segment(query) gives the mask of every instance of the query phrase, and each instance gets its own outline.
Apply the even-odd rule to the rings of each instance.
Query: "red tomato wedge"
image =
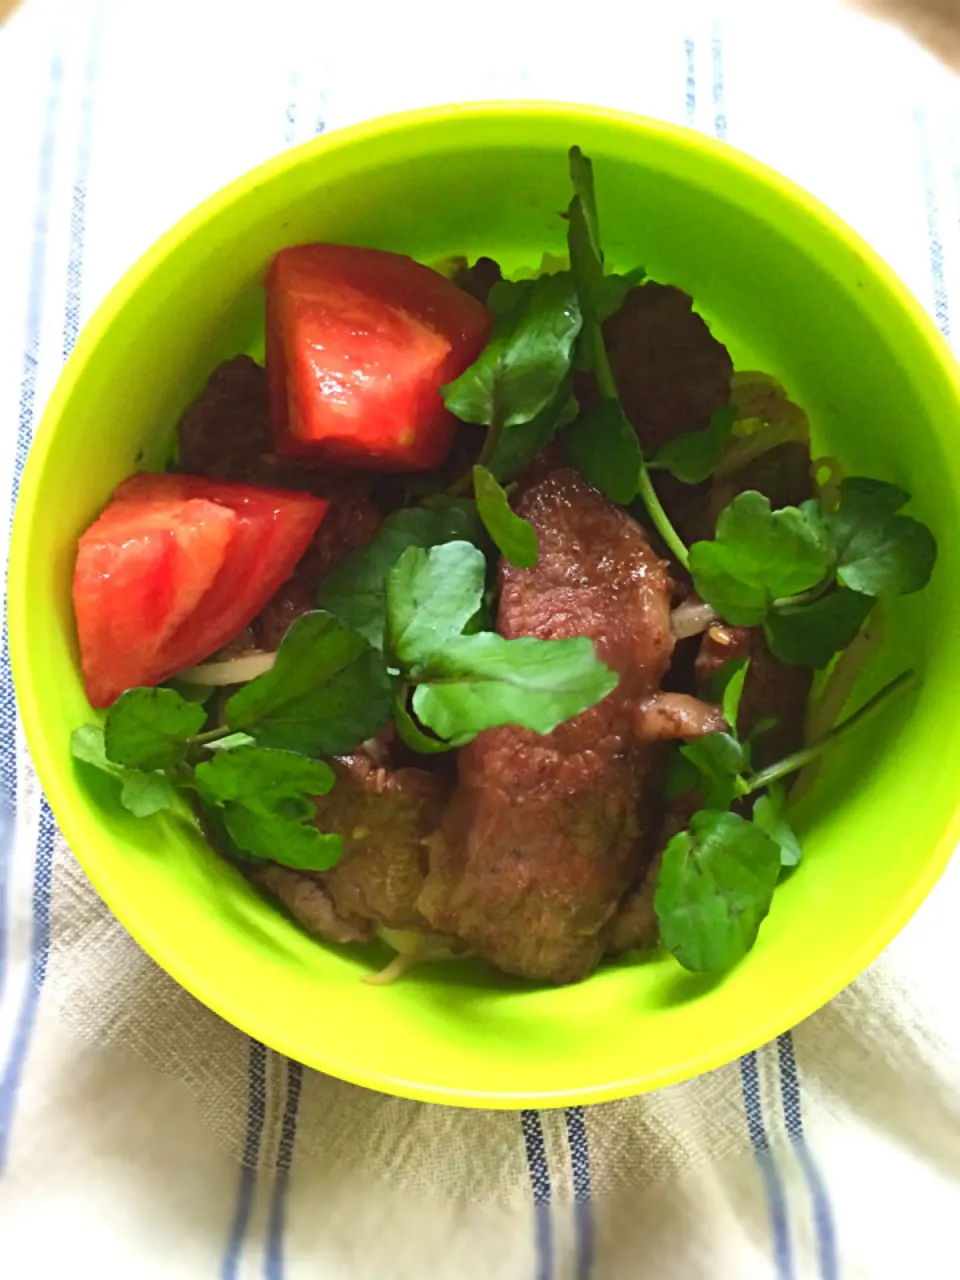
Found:
[[[283,250],[275,257],[267,279],[267,363],[275,448],[279,454],[309,454],[341,465],[396,470],[430,469],[443,463],[453,442],[454,420],[444,406],[439,387],[459,376],[481,351],[493,321],[487,309],[440,274],[404,256],[381,250],[317,243]]]
[[[311,495],[178,475],[143,473],[121,484],[102,515],[80,538],[73,591],[85,685],[91,705],[106,707],[127,687],[156,684],[210,656],[248,625],[291,574],[320,524],[329,504]]]

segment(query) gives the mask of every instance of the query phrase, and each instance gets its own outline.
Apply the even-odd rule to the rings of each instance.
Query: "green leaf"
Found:
[[[851,542],[874,531],[878,525],[901,510],[910,500],[910,494],[898,486],[865,477],[847,477],[841,481],[839,502],[836,511],[826,517],[839,559],[844,558]]]
[[[748,763],[747,752],[735,736],[729,733],[713,733],[684,744],[680,749],[680,755],[694,765],[706,783],[704,805],[708,809],[726,809],[735,798],[746,794],[747,787],[740,775]]]
[[[435,508],[418,507],[399,510],[383,520],[373,541],[366,547],[351,553],[322,580],[318,592],[318,607],[335,615],[377,648],[382,648],[385,615],[386,581],[391,570],[408,547],[429,547],[456,540],[477,541],[475,534],[477,521],[474,503],[468,501],[444,498]]]
[[[564,456],[566,461],[578,471],[588,483],[622,506],[629,503],[637,493],[642,457],[636,432],[625,416],[618,401],[607,400],[568,427],[563,436]]]
[[[473,467],[473,484],[479,513],[494,542],[509,563],[521,568],[532,568],[537,562],[537,535],[531,524],[512,511],[506,493],[488,469],[478,465]]]
[[[781,662],[820,669],[828,665],[835,653],[846,648],[858,633],[875,603],[872,597],[842,587],[810,604],[773,610],[767,618],[764,630],[771,651]]]
[[[420,722],[442,738],[461,746],[484,729],[506,724],[519,725],[544,735],[608,695],[617,686],[618,676],[597,659],[591,640],[583,637],[561,640],[516,639],[508,641],[492,632],[452,639],[411,676],[422,681],[414,693],[413,709]]]
[[[295,620],[280,645],[274,666],[233,694],[224,708],[230,730],[250,732],[261,746],[292,750],[306,754],[343,754],[378,732],[389,718],[393,686],[381,655],[357,632],[326,611],[312,611]]]
[[[231,751],[219,753],[211,759],[197,765],[195,772],[195,783],[202,797],[209,803],[238,802],[257,812],[276,813],[283,800],[327,794],[334,785],[335,775],[327,764],[290,751],[263,748],[255,746],[241,746]]]
[[[520,470],[534,459],[553,438],[557,432],[576,418],[579,408],[570,391],[573,379],[567,378],[561,384],[554,399],[535,417],[528,422],[502,430],[495,438],[487,463],[488,469],[501,482],[513,479]]]
[[[697,593],[732,625],[752,626],[762,623],[775,599],[794,596],[815,586],[825,577],[831,566],[831,546],[815,513],[790,506],[773,512],[768,499],[756,491],[748,491],[737,496],[720,514],[715,540],[694,543],[689,552],[690,569]]]
[[[409,686],[403,685],[397,694],[394,709],[396,727],[400,737],[407,746],[418,753],[430,755],[444,753],[454,749],[454,744],[424,733],[408,710]]]
[[[837,549],[838,566],[837,577],[844,586],[870,596],[887,598],[914,593],[927,585],[936,560],[937,550],[935,539],[927,527],[910,517],[896,514],[910,500],[910,494],[897,486],[862,477],[849,477],[841,482],[838,509],[825,519]]]
[[[195,767],[195,784],[204,801],[221,809],[224,826],[232,840],[244,852],[303,870],[324,870],[335,864],[342,852],[342,837],[320,833],[310,822],[316,812],[313,797],[329,793],[336,779],[328,764],[288,751],[245,746],[217,755]]]
[[[420,505],[432,512],[440,535],[435,542],[426,545],[438,545],[447,541],[469,541],[486,552],[490,545],[488,536],[473,499],[454,496],[442,491],[423,498]]]
[[[341,835],[322,833],[314,827],[274,813],[258,813],[240,804],[230,802],[223,807],[224,823],[231,838],[240,849],[259,858],[264,858],[298,870],[325,871],[335,865],[342,855],[343,843]]]
[[[568,210],[568,246],[572,272],[581,306],[599,320],[601,305],[610,297],[604,293],[603,277],[603,263],[593,177],[592,162],[584,156],[579,147],[573,146],[569,153],[570,177],[575,191]]]
[[[668,800],[690,793],[700,786],[701,774],[699,769],[682,755],[680,744],[676,742],[667,743],[669,754],[664,780],[664,795]]]
[[[705,683],[704,695],[709,701],[720,702],[724,716],[732,732],[736,732],[739,708],[750,663],[748,658],[727,660]]]
[[[802,850],[798,839],[785,816],[786,792],[781,784],[775,782],[769,786],[767,793],[756,800],[753,811],[753,822],[772,839],[776,842],[780,850],[780,858],[781,866],[790,867],[798,865],[802,857]]]
[[[203,704],[209,701],[215,690],[216,686],[199,684],[175,678],[165,682],[165,687],[172,689],[187,701]]]
[[[74,757],[119,781],[121,785],[120,800],[123,807],[138,817],[147,817],[169,808],[174,801],[174,792],[170,782],[163,773],[130,769],[109,760],[106,755],[103,729],[94,725],[86,725],[74,731],[71,738],[71,750]]]
[[[628,292],[646,279],[646,269],[638,266],[625,274],[611,273],[603,277],[598,293],[597,302],[597,318],[602,321],[617,313],[620,309]]]
[[[780,847],[755,824],[730,812],[700,811],[693,816],[688,830],[675,836],[665,848],[654,904],[663,943],[684,967],[692,971],[723,972],[734,966],[753,947],[760,925],[768,912],[781,866]]]
[[[695,484],[707,479],[714,471],[720,459],[736,418],[736,408],[729,404],[716,411],[712,416],[709,425],[702,430],[679,435],[667,442],[647,463],[648,467],[667,470],[684,483]]]
[[[547,408],[570,373],[573,349],[582,321],[572,274],[565,272],[515,284],[504,282],[496,287],[491,301],[500,309],[490,339],[479,357],[459,378],[441,389],[447,408],[463,421],[502,428],[529,422]]]
[[[120,798],[122,806],[137,817],[148,817],[170,808],[174,798],[174,790],[168,778],[161,772],[145,772],[137,770],[126,770],[122,779]]]
[[[872,536],[854,540],[848,548],[847,556],[837,571],[838,580],[847,587],[874,597],[887,599],[920,591],[928,584],[938,554],[936,542],[928,527],[909,517],[897,516],[889,519],[882,529],[877,529]]]
[[[240,747],[256,745],[256,740],[249,734],[237,732],[204,744],[208,750],[215,752],[225,752],[234,750]]]
[[[469,542],[451,542],[427,550],[413,547],[406,550],[390,573],[387,590],[387,629],[391,651],[405,668],[423,661],[428,655],[459,635],[481,606],[484,592],[486,564],[483,554]]]
[[[107,712],[104,733],[106,754],[110,760],[125,766],[149,771],[173,766],[184,759],[188,739],[201,730],[206,720],[204,706],[186,700],[173,689],[159,688],[133,688],[120,695]]]

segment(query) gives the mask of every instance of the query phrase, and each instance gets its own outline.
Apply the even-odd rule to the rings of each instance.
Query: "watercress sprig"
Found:
[[[915,681],[913,671],[904,672],[821,739],[756,773],[750,769],[749,744],[742,744],[736,734],[736,714],[745,667],[728,664],[727,689],[734,693],[723,700],[730,733],[709,735],[682,748],[682,758],[698,770],[701,801],[686,830],[675,835],[665,848],[654,901],[662,942],[684,967],[696,971],[721,972],[733,966],[749,951],[769,910],[781,869],[795,866],[801,858],[800,844],[785,814],[786,795],[780,780],[799,770],[844,739]],[[756,794],[751,817],[730,809]]]
[[[604,261],[601,247],[592,164],[577,146],[569,152],[570,175],[574,191],[568,210],[568,248],[582,314],[584,363],[592,369],[601,398],[600,406],[575,421],[564,433],[565,457],[588,481],[618,503],[626,504],[639,494],[656,529],[680,565],[687,566],[687,550],[668,517],[656,493],[634,429],[623,411],[604,342],[602,326],[607,298],[604,287]]]
[[[849,477],[840,483],[837,509],[825,511],[817,500],[772,511],[769,499],[751,490],[736,496],[720,515],[714,539],[695,543],[690,549],[689,566],[696,591],[727,621],[734,625],[763,626],[770,650],[785,662],[817,668],[827,665],[835,653],[845,648],[860,630],[875,601],[920,591],[930,579],[938,549],[929,528],[900,512],[911,496],[898,486],[861,477]]]

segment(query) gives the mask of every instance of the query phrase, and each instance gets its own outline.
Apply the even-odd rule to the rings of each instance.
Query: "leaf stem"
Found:
[[[670,520],[656,492],[646,462],[641,458],[640,473],[638,479],[638,492],[655,527],[670,551],[684,568],[688,568],[689,560],[688,550]],[[601,323],[594,317],[590,317],[589,322],[594,371],[598,389],[605,400],[612,400],[620,403],[617,388],[603,338]]]
[[[883,688],[855,712],[817,741],[751,776],[745,779],[749,794],[789,774],[795,772],[820,756],[872,715],[893,696],[917,680],[912,669],[902,673]]]
[[[815,586],[805,591],[789,597],[785,597],[774,600],[772,607],[776,611],[805,606],[813,603],[820,599],[834,585],[835,577],[832,573]]]
[[[475,466],[486,466],[493,454],[502,428],[502,422],[496,420],[488,427],[482,448],[474,464],[448,487],[447,492],[450,496],[461,496],[469,492],[473,483],[473,471]]]
[[[216,741],[224,737],[233,732],[228,726],[225,725],[218,728],[212,729],[196,735],[191,736],[187,741],[189,746],[203,746]]]

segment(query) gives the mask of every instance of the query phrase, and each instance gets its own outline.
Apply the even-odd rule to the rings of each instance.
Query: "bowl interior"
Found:
[[[504,1106],[591,1101],[642,1091],[720,1064],[804,1017],[857,974],[908,917],[943,868],[957,835],[955,788],[960,736],[950,642],[960,623],[960,453],[952,443],[960,391],[951,358],[915,302],[850,232],[790,184],[726,149],[673,128],[581,108],[500,106],[421,113],[354,129],[308,144],[241,179],[170,232],[134,269],[89,325],[49,406],[28,466],[16,520],[10,582],[11,640],[21,711],[40,775],[66,835],[97,888],[142,945],[200,999],[257,1037],[319,1069],[390,1092],[450,1103]],[[124,816],[69,760],[69,732],[91,718],[78,676],[70,587],[76,538],[122,477],[163,457],[179,414],[222,358],[262,348],[262,277],[272,254],[282,246],[318,239],[381,246],[431,261],[452,253],[491,254],[513,270],[536,267],[544,251],[563,252],[567,147],[576,141],[594,158],[603,241],[612,270],[643,264],[654,278],[686,288],[741,368],[758,367],[778,375],[811,416],[818,452],[838,455],[846,469],[902,483],[938,536],[941,557],[930,589],[892,609],[886,648],[863,682],[864,693],[907,665],[917,669],[923,684],[834,756],[798,815],[806,862],[779,891],[752,956],[721,982],[692,977],[666,957],[617,963],[576,988],[540,989],[501,979],[473,961],[423,966],[389,988],[369,987],[358,980],[387,954],[319,945],[260,897],[177,816],[143,822]]]

